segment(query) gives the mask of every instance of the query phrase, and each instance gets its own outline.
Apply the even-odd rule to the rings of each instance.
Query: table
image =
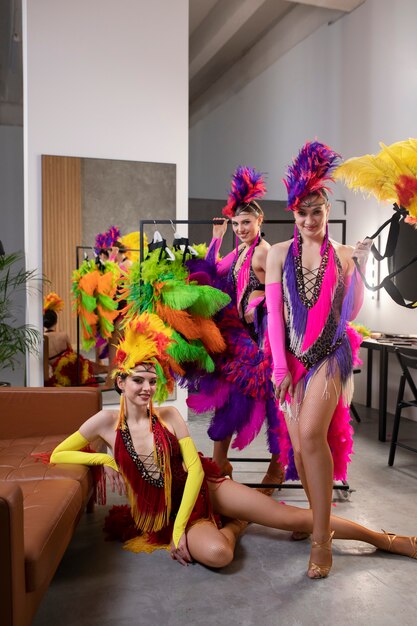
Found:
[[[371,408],[372,394],[373,350],[380,352],[379,375],[379,399],[378,403],[379,419],[378,437],[379,441],[386,442],[386,436],[387,399],[388,387],[388,371],[389,353],[394,353],[396,348],[403,348],[417,352],[417,344],[412,342],[407,342],[407,338],[401,335],[397,339],[393,338],[386,338],[378,340],[367,338],[362,342],[361,347],[368,349],[367,360],[367,377],[366,406]]]

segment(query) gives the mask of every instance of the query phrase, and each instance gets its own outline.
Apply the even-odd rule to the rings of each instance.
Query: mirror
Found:
[[[117,226],[123,235],[139,230],[139,219],[173,219],[176,214],[176,164],[171,164],[48,155],[42,155],[42,231],[43,273],[49,282],[44,289],[45,293],[56,292],[64,302],[64,309],[58,313],[56,331],[67,335],[73,350],[77,345],[77,319],[72,311],[71,294],[71,276],[76,267],[76,246],[86,246],[89,259],[94,257],[95,234],[106,232],[110,226]],[[48,332],[44,348],[44,358],[51,363],[49,357],[55,357],[51,352],[57,338],[52,332]],[[172,239],[172,226],[158,226],[158,230],[168,239]],[[81,350],[82,355],[95,363],[96,357],[94,349],[87,354]],[[44,368],[46,380],[48,368]],[[80,263],[84,257],[80,252]]]

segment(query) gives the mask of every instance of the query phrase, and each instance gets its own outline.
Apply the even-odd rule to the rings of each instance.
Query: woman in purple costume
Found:
[[[214,440],[213,459],[219,466],[223,475],[231,475],[233,469],[227,457],[231,438],[236,435],[232,447],[244,449],[256,436],[266,421],[268,445],[273,457],[262,483],[280,484],[283,479],[283,470],[277,461],[279,453],[278,436],[278,419],[271,380],[272,372],[272,359],[266,335],[265,280],[266,259],[270,245],[262,238],[261,229],[264,213],[256,201],[266,193],[262,175],[252,168],[240,166],[235,172],[227,205],[223,209],[224,218],[214,218],[213,237],[206,258],[215,276],[215,286],[230,294],[232,303],[218,315],[217,322],[227,345],[226,351],[216,358],[216,372],[199,380],[195,388],[198,393],[189,398],[188,405],[197,412],[204,412],[214,408],[214,414],[207,434]],[[236,249],[221,260],[216,259],[227,228],[227,218],[230,218],[236,238]],[[271,496],[274,489],[265,487],[261,490]]]
[[[305,145],[289,168],[285,182],[288,190],[288,209],[293,210],[295,222],[295,239],[273,245],[268,255],[266,277],[266,297],[268,312],[268,333],[273,356],[275,392],[285,416],[281,426],[281,462],[289,467],[292,478],[299,476],[308,497],[313,515],[313,531],[308,576],[315,579],[327,577],[332,564],[330,519],[333,479],[345,479],[347,463],[352,449],[352,430],[350,423],[349,407],[353,391],[352,372],[360,340],[348,322],[356,317],[363,300],[363,285],[354,268],[353,256],[364,266],[372,243],[369,239],[357,244],[356,250],[328,239],[329,204],[326,182],[332,180],[331,173],[340,156],[323,144],[314,142]]]

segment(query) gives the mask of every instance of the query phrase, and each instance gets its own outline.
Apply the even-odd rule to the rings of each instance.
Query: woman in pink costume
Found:
[[[363,285],[354,267],[353,256],[357,257],[360,265],[364,267],[372,243],[369,239],[357,244],[356,249],[330,240],[328,236],[329,203],[326,183],[332,180],[331,174],[340,156],[318,141],[305,144],[287,171],[288,208],[294,212],[295,226],[294,239],[273,245],[268,255],[266,277],[266,297],[268,312],[268,333],[273,356],[276,396],[285,415],[281,425],[281,462],[291,468],[292,460],[295,464],[293,479],[298,474],[308,497],[313,515],[311,556],[307,575],[314,579],[327,577],[332,565],[330,516],[333,480],[346,479],[346,468],[352,448],[352,429],[350,425],[349,407],[353,391],[352,372],[360,340],[348,323],[356,317],[363,300]],[[286,429],[288,445],[284,444]]]
[[[257,200],[266,193],[263,176],[253,168],[239,166],[233,176],[231,193],[223,210],[224,218],[214,218],[213,235],[206,259],[215,268],[216,286],[229,294],[232,300],[231,305],[218,315],[218,324],[227,345],[226,351],[216,358],[216,373],[199,380],[197,387],[198,394],[189,399],[188,405],[198,413],[215,408],[208,434],[214,441],[213,459],[219,466],[223,475],[232,475],[232,467],[227,457],[231,438],[236,435],[232,446],[241,449],[247,446],[259,432],[262,425],[266,421],[268,444],[272,458],[263,483],[281,483],[283,479],[283,468],[277,462],[279,451],[277,431],[278,419],[271,382],[272,362],[270,350],[266,335],[265,280],[266,258],[271,245],[262,238],[261,230],[264,214]],[[231,220],[236,239],[236,250],[219,260],[217,256],[224,236],[227,230],[227,217]],[[266,487],[262,490],[270,496],[274,490]]]

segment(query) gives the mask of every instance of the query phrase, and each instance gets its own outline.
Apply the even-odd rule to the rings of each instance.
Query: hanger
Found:
[[[175,256],[171,250],[167,245],[166,241],[158,230],[155,229],[152,242],[148,246],[148,253],[156,249],[160,249],[159,262],[162,258],[162,254],[165,253],[167,260],[171,261],[175,261]],[[154,219],[154,223],[156,226],[156,222]]]
[[[172,220],[170,220],[174,233],[173,248],[176,250],[181,250],[183,253],[183,264],[188,253],[190,256],[198,256],[197,251],[191,246],[190,246],[188,237],[182,237],[175,228]]]

